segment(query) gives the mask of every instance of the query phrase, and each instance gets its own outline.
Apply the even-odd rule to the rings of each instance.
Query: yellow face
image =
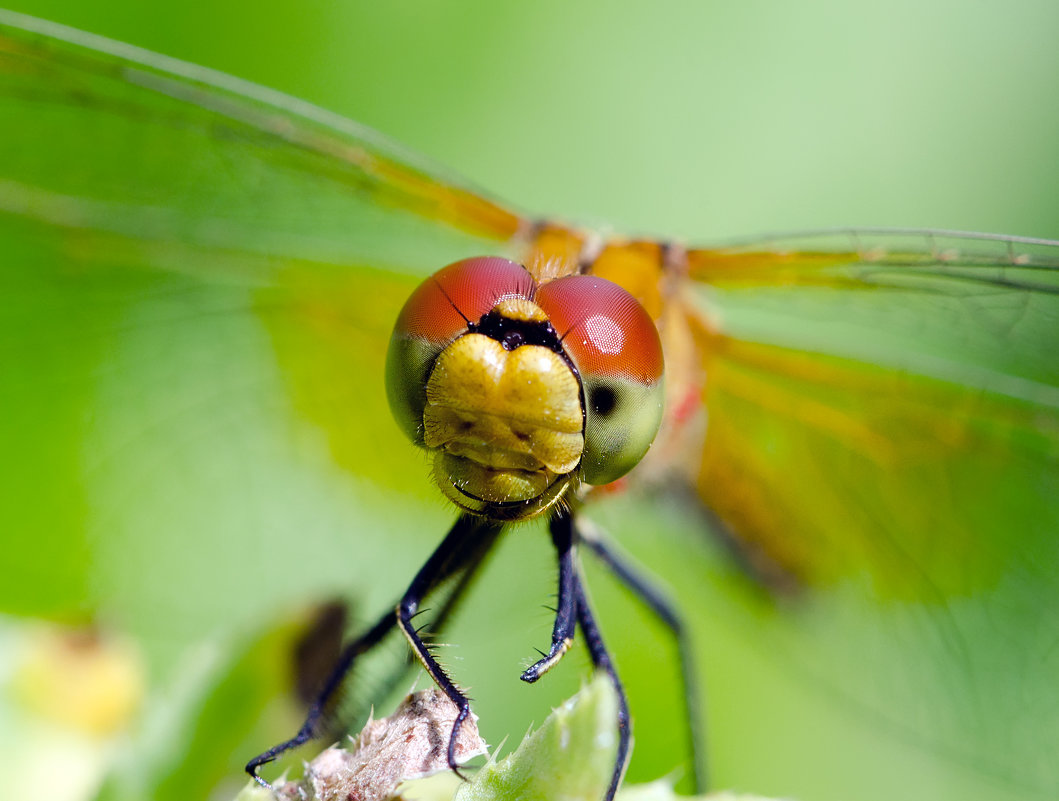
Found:
[[[620,476],[641,459],[656,434],[662,411],[662,359],[657,333],[643,309],[622,288],[601,279],[576,276],[558,279],[539,288],[523,267],[503,259],[483,258],[457,262],[431,277],[412,295],[397,321],[388,356],[387,387],[395,417],[413,441],[434,452],[433,473],[442,492],[462,510],[498,520],[525,519],[551,508],[576,482],[606,483]]]
[[[427,384],[427,404],[424,411],[424,445],[435,450],[434,475],[445,494],[459,506],[479,512],[489,504],[519,503],[552,497],[579,464],[584,445],[580,386],[572,369],[555,352],[535,344],[507,351],[497,340],[472,332],[461,337],[440,353]]]

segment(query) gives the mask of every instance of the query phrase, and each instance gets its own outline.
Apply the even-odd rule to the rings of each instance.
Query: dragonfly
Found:
[[[1054,685],[1059,509],[1059,245],[1039,239],[921,230],[817,231],[705,246],[615,235],[517,211],[354,123],[267,89],[63,27],[6,12],[0,15],[0,99],[4,119],[0,173],[0,239],[4,244],[5,393],[12,404],[3,432],[11,465],[1,513],[20,533],[9,554],[17,573],[25,543],[57,553],[47,581],[8,588],[4,606],[57,616],[91,591],[61,577],[115,527],[150,533],[169,509],[148,508],[137,498],[163,464],[187,460],[190,489],[176,508],[201,510],[180,523],[233,508],[209,495],[230,472],[250,469],[231,455],[246,452],[245,426],[259,426],[355,477],[386,484],[412,464],[398,446],[384,386],[386,345],[401,309],[423,279],[445,265],[485,256],[510,260],[543,288],[574,275],[620,287],[654,324],[666,365],[659,432],[640,463],[604,482],[572,481],[547,509],[569,598],[583,639],[603,641],[563,536],[594,551],[636,587],[645,587],[588,520],[622,488],[647,499],[684,495],[740,566],[801,627],[835,695],[867,710],[894,731],[1029,797],[1054,796],[1059,723]],[[205,407],[213,413],[198,440],[190,443],[180,434]],[[557,622],[553,657],[563,652],[570,624]],[[474,530],[489,540],[506,521],[494,520]],[[466,537],[473,516],[461,517],[449,537]],[[202,523],[212,533],[234,524],[225,519]],[[609,665],[607,652],[590,648],[593,662]],[[610,795],[625,763],[621,753]]]

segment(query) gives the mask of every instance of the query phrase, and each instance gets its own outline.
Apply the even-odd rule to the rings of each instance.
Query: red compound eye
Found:
[[[395,327],[394,336],[417,338],[436,343],[450,342],[465,331],[469,323],[476,322],[501,300],[514,297],[532,298],[537,285],[524,267],[512,261],[498,257],[478,257],[460,261],[443,268],[422,283],[413,293],[401,311]]]
[[[624,475],[644,457],[658,430],[663,410],[663,358],[659,336],[652,320],[636,299],[618,285],[595,276],[569,276],[547,283],[538,290],[535,300],[547,314],[567,353],[579,371],[584,395],[585,421],[585,441],[581,469],[585,482],[604,485]]]
[[[536,301],[548,315],[566,350],[583,375],[621,376],[646,384],[658,381],[663,374],[663,357],[658,333],[651,319],[635,298],[618,285],[604,279],[592,276],[569,276],[547,283],[537,291]]]
[[[466,332],[470,323],[476,323],[501,300],[511,298],[531,298],[536,288],[535,281],[521,265],[500,257],[479,257],[460,261],[443,268],[428,278],[413,292],[400,313],[392,335],[387,357],[387,394],[395,419],[412,441],[421,444],[426,381],[432,365],[440,352],[448,345]]]

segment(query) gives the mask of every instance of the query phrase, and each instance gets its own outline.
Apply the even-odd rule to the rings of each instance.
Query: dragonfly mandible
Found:
[[[622,286],[655,322],[666,357],[665,414],[658,439],[625,481],[634,488],[685,484],[746,569],[820,632],[848,609],[858,610],[839,645],[818,641],[840,697],[851,697],[918,739],[1030,792],[1046,795],[1059,783],[1049,755],[1059,736],[1052,684],[1055,623],[1039,610],[1054,608],[1059,520],[1059,370],[1054,359],[1059,275],[1055,242],[933,231],[828,231],[707,248],[613,236],[522,214],[448,177],[356,124],[256,86],[16,14],[0,16],[0,103],[17,125],[4,125],[0,201],[6,254],[7,329],[20,344],[4,369],[14,390],[7,449],[25,475],[11,475],[4,513],[30,542],[67,544],[65,532],[145,527],[118,486],[99,464],[114,452],[201,462],[184,440],[167,438],[183,407],[159,390],[194,385],[189,405],[210,401],[204,387],[251,395],[265,388],[270,402],[218,410],[245,419],[311,421],[335,464],[361,475],[405,469],[373,421],[387,416],[381,348],[405,299],[424,275],[447,263],[485,253],[510,258],[542,278],[584,272]],[[330,401],[351,384],[361,391],[357,416]],[[864,660],[901,666],[863,686]],[[60,607],[69,588],[59,581],[34,608]],[[84,500],[84,521],[75,505],[48,502],[56,494]],[[81,289],[75,301],[58,290],[73,282]],[[360,455],[377,452],[379,463],[364,467]],[[906,644],[896,657],[885,652],[892,640]],[[38,141],[54,142],[46,159],[39,156]]]

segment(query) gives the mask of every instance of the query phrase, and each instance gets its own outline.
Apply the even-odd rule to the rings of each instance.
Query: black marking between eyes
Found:
[[[506,350],[511,351],[524,345],[535,345],[544,347],[566,358],[560,340],[550,322],[536,322],[512,319],[493,310],[483,316],[479,322],[469,324],[468,328],[472,332],[484,335],[500,343]]]

